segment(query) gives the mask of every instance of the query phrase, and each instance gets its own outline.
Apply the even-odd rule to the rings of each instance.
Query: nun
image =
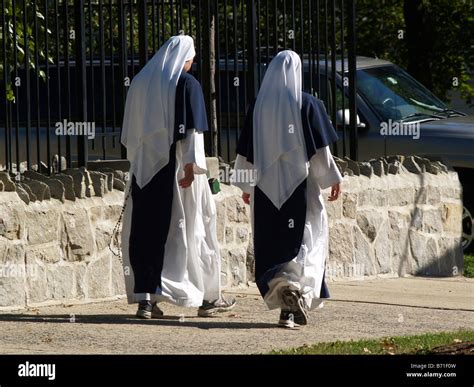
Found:
[[[221,296],[219,248],[216,237],[216,208],[207,179],[203,134],[208,128],[204,99],[199,82],[188,72],[191,68],[195,54],[194,43],[191,37],[182,35],[171,37],[133,79],[127,95],[121,139],[122,144],[127,148],[127,157],[131,164],[130,175],[127,190],[131,191],[126,199],[122,233],[122,252],[128,303],[138,303],[137,318],[161,318],[164,314],[158,303],[167,302],[184,307],[199,307],[197,315],[204,317],[229,310],[235,306],[235,299],[226,300]]]
[[[331,186],[329,201],[336,200],[340,193],[341,175],[330,152],[329,145],[338,139],[322,102],[313,96],[302,91],[302,64],[299,56],[290,49],[279,53],[269,64],[256,100],[249,108],[242,133],[239,139],[232,183],[243,189],[243,201],[251,205],[255,261],[255,273],[257,286],[268,308],[281,310],[279,326],[291,328],[308,324],[308,311],[322,306],[322,300],[330,296],[324,279],[326,258],[328,254],[328,220],[321,191]]]

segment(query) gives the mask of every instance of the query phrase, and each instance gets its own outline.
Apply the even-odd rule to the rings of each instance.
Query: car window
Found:
[[[425,87],[418,82],[405,72],[396,66],[382,66],[371,68],[358,70],[356,75],[357,79],[357,89],[359,93],[380,116],[385,120],[402,120],[411,115],[418,114],[430,116],[446,109],[446,105],[437,98]]]

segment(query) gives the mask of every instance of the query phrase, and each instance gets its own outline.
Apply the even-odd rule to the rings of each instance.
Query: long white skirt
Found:
[[[197,174],[191,187],[184,189],[178,186],[178,182],[184,175],[182,167],[182,151],[181,141],[176,144],[176,173],[174,181],[174,186],[171,221],[166,243],[163,266],[161,277],[161,289],[157,288],[152,300],[168,302],[185,307],[199,307],[204,299],[210,301],[220,298],[220,257],[219,248],[216,236],[216,209],[213,197],[205,174]],[[129,242],[133,201],[131,195],[128,199],[124,216],[122,235],[122,250],[127,298],[129,303],[137,302],[143,297],[134,293],[134,276],[129,257]]]

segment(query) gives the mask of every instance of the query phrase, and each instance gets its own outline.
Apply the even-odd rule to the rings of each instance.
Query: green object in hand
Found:
[[[218,179],[214,178],[212,178],[208,180],[212,194],[216,194],[221,191],[220,187],[220,183]]]

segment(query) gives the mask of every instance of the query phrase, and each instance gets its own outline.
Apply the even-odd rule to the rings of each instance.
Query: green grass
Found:
[[[474,278],[474,255],[465,255],[464,258],[464,275],[465,277]]]
[[[271,354],[275,354],[288,355],[292,354],[301,355],[323,354],[327,355],[334,354],[429,354],[432,349],[439,346],[449,345],[464,342],[474,342],[474,330],[461,330],[456,332],[436,333],[430,333],[412,336],[389,337],[372,340],[348,341],[339,341],[328,343],[321,343],[310,346],[305,346],[298,348],[286,350],[273,351]]]

